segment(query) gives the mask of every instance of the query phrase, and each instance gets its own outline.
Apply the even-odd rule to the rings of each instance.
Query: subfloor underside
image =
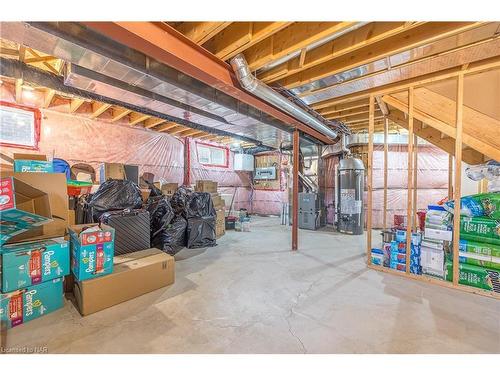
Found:
[[[176,281],[173,286],[159,290],[86,317],[81,317],[71,302],[67,300],[63,309],[8,331],[6,347],[46,346],[49,353],[500,353],[500,301],[366,269],[364,252],[365,236],[351,236],[325,231],[299,231],[299,252],[290,252],[290,227],[280,226],[277,218],[253,218],[251,233],[228,232],[219,242],[217,247],[199,250],[182,250],[176,257]]]

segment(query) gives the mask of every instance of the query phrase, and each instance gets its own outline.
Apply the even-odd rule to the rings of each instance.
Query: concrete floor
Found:
[[[7,338],[7,347],[28,346],[47,346],[49,353],[500,353],[500,301],[406,279],[366,269],[364,261],[364,236],[349,236],[328,232],[300,231],[300,252],[290,253],[290,229],[279,225],[277,218],[254,218],[251,233],[228,232],[219,242],[218,247],[201,250],[184,250],[176,256],[176,282],[173,286],[156,291],[98,313],[82,318],[71,303],[67,300],[63,309],[9,331]]]

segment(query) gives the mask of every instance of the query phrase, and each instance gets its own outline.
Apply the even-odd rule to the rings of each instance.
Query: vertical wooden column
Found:
[[[384,178],[383,211],[383,229],[386,230],[387,228],[387,196],[388,174],[388,122],[388,118],[385,118],[384,121]]]
[[[458,286],[459,278],[459,252],[460,224],[460,215],[461,183],[461,174],[462,152],[462,138],[463,116],[463,102],[464,80],[464,76],[463,73],[458,75],[457,85],[456,116],[455,156],[455,167],[454,190],[454,203],[453,238],[453,284]]]
[[[413,231],[416,232],[418,225],[417,215],[416,214],[418,210],[417,200],[418,186],[418,175],[417,177],[418,171],[418,139],[417,135],[414,135],[414,146],[413,169]]]
[[[293,134],[293,175],[292,198],[292,250],[295,251],[298,249],[298,194],[299,182],[298,178],[299,166],[299,155],[300,151],[299,142],[299,131],[295,130]]]
[[[454,165],[453,159],[453,155],[449,154],[448,167],[448,199],[451,200],[453,196],[453,163]]]
[[[368,192],[367,217],[367,264],[371,266],[371,258],[372,236],[372,212],[373,206],[372,200],[373,178],[373,144],[374,122],[374,96],[370,96],[369,101],[369,134],[368,149],[367,172],[367,188]]]
[[[408,148],[407,152],[408,158],[408,173],[407,180],[408,178],[407,211],[407,222],[406,245],[406,274],[409,274],[410,270],[411,242],[411,237],[413,222],[413,177],[413,139],[414,135],[413,122],[413,114],[414,110],[413,106],[414,96],[413,87],[409,87],[408,92]]]

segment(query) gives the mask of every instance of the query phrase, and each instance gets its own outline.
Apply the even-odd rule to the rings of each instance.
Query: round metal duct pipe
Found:
[[[288,100],[252,75],[249,67],[243,54],[239,54],[232,58],[230,63],[236,74],[238,80],[242,87],[256,96],[280,109],[333,140],[338,136],[337,132],[333,130],[295,104]]]

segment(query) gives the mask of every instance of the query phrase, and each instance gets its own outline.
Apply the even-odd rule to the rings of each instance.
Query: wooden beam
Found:
[[[104,103],[98,102],[92,102],[92,112],[90,116],[90,118],[96,118],[106,111],[108,109],[111,107],[111,104]]]
[[[167,132],[171,135],[175,135],[184,131],[187,129],[186,127],[182,125],[178,125],[177,128],[173,128]]]
[[[113,108],[112,111],[112,117],[110,121],[113,122],[115,122],[130,114],[132,111],[128,109],[119,107],[121,108]]]
[[[76,112],[85,101],[83,99],[75,98],[77,99],[72,99],[70,103],[70,110],[69,108],[70,113],[72,113]]]
[[[203,45],[204,47],[221,59],[226,60],[247,49],[267,38],[291,24],[291,22],[234,22],[223,31]]]
[[[384,178],[384,182],[383,205],[383,229],[386,230],[387,228],[387,199],[388,193],[387,189],[388,185],[388,139],[389,121],[386,117],[384,120]]]
[[[333,115],[339,112],[350,110],[358,109],[359,110],[363,109],[367,111],[368,111],[368,108],[369,104],[367,99],[363,99],[361,100],[350,102],[348,102],[344,104],[334,105],[327,107],[323,107],[322,109],[318,109],[318,113],[324,116],[327,115]]]
[[[305,69],[308,69],[327,61],[334,59],[362,48],[386,38],[397,34],[407,30],[421,23],[415,23],[407,26],[405,22],[373,22],[353,31],[347,33],[308,52],[301,66],[301,57],[296,57],[290,60],[260,74],[259,78],[265,82],[270,82],[281,79]]]
[[[363,113],[361,114],[343,117],[340,117],[336,118],[336,119],[345,123],[348,124],[359,122],[366,122],[368,119],[368,115],[367,113]],[[384,117],[381,111],[375,111],[374,115],[376,116],[375,119],[381,119]]]
[[[413,158],[413,205],[414,211],[412,231],[416,234],[418,226],[417,214],[418,210],[418,137],[414,134],[413,145],[414,143],[413,149],[414,153]]]
[[[23,44],[19,45],[19,60],[22,62],[24,62],[26,57],[26,48]]]
[[[463,143],[495,160],[500,160],[500,120],[495,119],[479,112],[469,107],[464,106],[463,111],[463,132],[462,139]],[[454,111],[456,105],[455,101],[423,87],[415,89],[415,118],[437,129],[442,133],[450,137],[454,138],[456,135],[454,124],[456,115]],[[399,93],[396,94],[383,96],[383,100],[390,105],[404,111],[405,107],[405,98]]]
[[[278,81],[279,84],[288,88],[292,88],[312,82],[326,77],[332,75],[349,70],[416,47],[480,26],[481,22],[430,22],[410,29],[396,35],[350,53],[343,55],[338,58],[324,62],[313,67],[287,77]]]
[[[261,68],[273,61],[282,58],[287,55],[298,51],[310,45],[320,41],[330,36],[355,25],[357,22],[296,22],[268,38],[244,51],[244,53],[251,70],[256,70]]]
[[[460,74],[473,74],[498,69],[500,66],[500,56],[474,62],[469,65],[465,71],[460,67],[455,67],[441,71],[435,72],[403,81],[400,81],[386,85],[373,87],[373,88],[335,98],[329,99],[318,103],[310,104],[310,107],[318,111],[322,109],[334,106],[347,105],[350,103],[366,100],[371,95],[386,95],[405,90],[410,86],[418,87],[446,80],[446,79],[455,78]]]
[[[129,125],[133,126],[137,124],[142,122],[151,117],[150,115],[145,114],[136,112],[132,112],[130,115],[130,120]]]
[[[53,56],[47,55],[49,56],[41,56],[30,58],[26,58],[24,62],[27,63],[36,63],[53,61],[58,59],[58,58]]]
[[[373,143],[374,123],[375,100],[373,96],[370,96],[369,101],[369,125],[368,132],[369,130],[368,149],[367,172],[367,197],[368,201],[367,206],[367,216],[366,220],[367,224],[367,264],[370,265],[372,264],[371,256],[372,240],[372,225],[373,203],[373,151],[374,147]]]
[[[160,125],[157,129],[155,129],[156,131],[161,132],[166,132],[169,130],[174,128],[178,126],[178,124],[173,122],[168,122],[168,123]]]
[[[464,83],[464,78],[463,74],[458,76],[457,85],[455,127],[455,167],[454,190],[454,200],[453,235],[453,283],[456,287],[459,282],[459,249],[460,227],[460,214],[461,206],[460,202],[461,198],[461,178],[462,156],[462,139],[464,107],[463,105]]]
[[[413,149],[414,127],[413,115],[414,111],[414,88],[410,87],[408,90],[408,131],[407,166],[407,217],[406,240],[406,274],[410,274],[411,256],[411,244],[412,228],[414,219],[413,192]]]
[[[182,137],[189,137],[198,134],[202,133],[204,132],[196,129],[190,129],[185,131],[184,131],[179,134]]]
[[[11,48],[4,47],[0,47],[0,53],[1,55],[14,56],[16,57],[19,56],[19,50]]]
[[[50,105],[53,99],[55,94],[55,90],[51,89],[47,89],[44,97],[44,101],[42,105],[43,108],[48,108]]]
[[[232,23],[230,22],[182,22],[176,29],[190,39],[196,43],[200,44],[204,43],[214,36],[219,33]]]
[[[149,129],[150,128],[154,127],[163,123],[167,121],[166,120],[159,118],[150,118],[145,121],[144,127]]]
[[[453,198],[453,157],[454,153],[448,155],[448,200],[452,200]]]
[[[299,189],[300,149],[300,135],[298,130],[295,130],[293,134],[293,148],[292,179],[292,251],[298,251],[298,220],[299,218],[298,213],[299,209],[298,207],[299,201],[298,197]]]
[[[59,74],[58,70],[48,62],[46,61],[42,62],[42,64],[49,70],[53,73],[55,74]],[[32,49],[31,48],[27,48],[27,51],[31,54],[36,58],[41,58],[42,56],[40,55]]]

